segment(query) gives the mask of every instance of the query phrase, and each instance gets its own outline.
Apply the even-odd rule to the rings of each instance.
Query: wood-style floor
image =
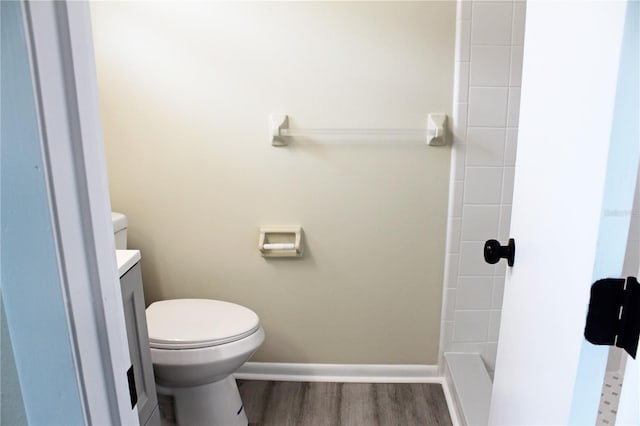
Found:
[[[405,426],[452,425],[441,384],[380,384],[253,381],[238,380],[239,389],[249,421],[249,425],[306,426],[375,426],[400,425]]]

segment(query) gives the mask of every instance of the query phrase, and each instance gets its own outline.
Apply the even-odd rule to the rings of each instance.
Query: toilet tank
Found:
[[[115,238],[116,249],[121,250],[127,249],[127,227],[128,223],[127,218],[123,213],[112,212],[112,220]]]

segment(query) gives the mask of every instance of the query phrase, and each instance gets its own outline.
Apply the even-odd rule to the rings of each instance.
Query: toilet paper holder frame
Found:
[[[263,257],[301,257],[303,254],[303,234],[302,227],[298,226],[275,226],[273,227],[264,227],[260,228],[260,232],[258,248]]]

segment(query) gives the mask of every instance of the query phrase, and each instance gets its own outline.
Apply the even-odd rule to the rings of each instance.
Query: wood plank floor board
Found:
[[[385,426],[452,425],[441,385],[437,384],[372,384],[350,383],[317,383],[262,381],[238,381],[239,388],[251,426],[339,426]]]
[[[418,424],[413,421],[412,423],[409,419],[413,415],[408,411],[413,411],[413,404],[407,403],[413,399],[408,385],[400,386],[393,384],[377,384],[377,408],[379,415],[379,424],[385,425],[398,424]]]
[[[238,381],[239,388],[242,396],[242,402],[246,412],[251,413],[253,422],[260,424],[264,424],[264,411],[263,407],[269,407],[269,400],[268,400],[272,393],[272,389],[275,385],[276,382],[270,381],[252,381],[250,386],[247,385]]]
[[[340,404],[342,399],[341,394],[342,388],[339,383],[316,383],[309,384],[300,415],[298,424],[305,424],[321,426],[332,426],[336,424],[332,421],[340,416]]]
[[[422,386],[422,388],[424,395],[423,401],[425,401],[426,405],[425,411],[434,414],[424,424],[429,426],[450,425],[452,424],[448,408],[442,387],[439,385],[437,386]],[[446,418],[446,422],[442,420]]]
[[[295,382],[275,382],[273,387],[271,387],[271,394],[268,400],[266,407],[263,407],[261,416],[265,425],[299,426],[302,412],[302,407],[306,393],[309,387],[309,383]],[[282,413],[288,414],[282,417]],[[248,410],[246,415],[250,416]]]
[[[333,425],[348,425],[359,426],[376,425],[380,424],[379,419],[379,413],[377,407],[377,387],[371,384],[347,383],[341,384],[342,390],[342,396],[340,416]]]

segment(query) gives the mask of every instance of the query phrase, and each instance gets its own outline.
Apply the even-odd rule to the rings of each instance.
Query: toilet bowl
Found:
[[[150,348],[160,412],[179,426],[247,426],[248,420],[242,404],[233,373],[248,360],[263,342],[265,336],[257,315],[249,309],[232,303],[206,299],[177,299],[155,302],[146,309],[146,317]],[[128,219],[124,214],[113,212],[112,218],[116,249],[127,249]]]
[[[161,412],[166,418],[175,420],[178,425],[192,425],[223,426],[248,425],[248,420],[234,378],[232,374],[247,361],[262,343],[265,336],[257,315],[249,309],[232,303],[206,299],[176,299],[156,302],[150,305],[146,311],[149,341]]]

